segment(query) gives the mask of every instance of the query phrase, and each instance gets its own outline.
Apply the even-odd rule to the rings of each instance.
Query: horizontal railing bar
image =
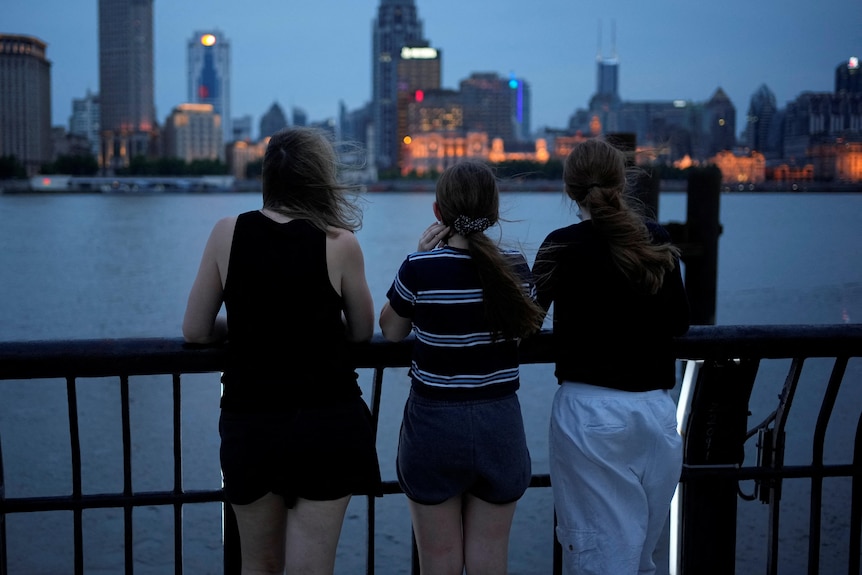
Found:
[[[854,468],[853,464],[836,464],[819,467],[810,465],[783,466],[779,468],[757,467],[711,467],[685,466],[682,472],[681,481],[685,482],[708,477],[734,478],[740,480],[768,478],[798,479],[803,478],[808,479],[812,478],[845,477],[853,475]]]
[[[0,379],[74,378],[185,373],[202,373],[220,371],[225,361],[225,351],[223,346],[197,346],[185,344],[181,338],[132,338],[124,339],[0,342]],[[862,357],[862,324],[836,325],[704,326],[693,326],[686,335],[674,340],[674,354],[681,359],[698,359],[756,357],[768,359],[799,357]],[[398,343],[388,342],[378,333],[370,343],[354,344],[353,349],[356,365],[361,368],[409,367],[413,340],[412,336]],[[552,332],[544,330],[539,334],[523,342],[519,358],[522,364],[553,363]]]
[[[0,511],[7,514],[40,511],[69,511],[89,509],[117,508],[129,506],[136,507],[153,505],[188,504],[223,502],[224,498],[221,488],[211,490],[201,490],[176,493],[170,491],[133,493],[129,495],[105,493],[87,494],[78,497],[72,496],[52,496],[7,498],[0,501]],[[403,493],[397,481],[382,481],[381,491],[384,496]],[[532,476],[529,488],[550,487],[550,479],[548,474],[537,474]]]
[[[223,502],[224,498],[221,489],[180,492],[142,492],[129,495],[105,493],[93,494],[85,494],[79,497],[71,496],[55,496],[10,498],[0,501],[0,510],[6,514],[36,511],[70,511],[74,510],[148,506],[153,505],[187,504]],[[800,479],[840,477],[848,477],[853,475],[855,467],[851,464],[836,464],[819,467],[803,465],[787,466],[777,469],[758,467],[742,467],[684,466],[681,477],[682,482],[694,481],[706,478],[733,478],[743,480],[769,478]],[[530,488],[551,487],[549,474],[536,474],[531,477]],[[396,481],[383,481],[381,491],[384,496],[403,493]]]
[[[51,496],[8,498],[0,502],[0,512],[10,514],[31,511],[67,511],[95,509],[171,505],[175,503],[191,504],[224,502],[224,497],[221,489],[189,491],[181,494],[174,494],[170,492],[150,492],[134,493],[130,495],[116,494],[87,494],[80,497],[64,496]]]

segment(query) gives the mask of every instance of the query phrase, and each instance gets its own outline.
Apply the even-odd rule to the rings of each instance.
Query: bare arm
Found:
[[[344,304],[344,316],[348,339],[357,342],[370,341],[374,327],[374,307],[372,297],[366,279],[363,254],[355,234],[345,230],[337,230],[335,234],[327,236],[327,263],[332,284],[342,297]]]
[[[227,320],[219,314],[224,298],[224,284],[236,218],[225,218],[216,223],[206,244],[198,272],[191,289],[183,321],[182,329],[184,338],[189,343],[207,344],[224,340],[227,335]]]
[[[399,316],[391,307],[388,300],[381,311],[379,321],[379,325],[384,336],[387,340],[395,342],[400,341],[409,335],[412,329],[412,323],[411,319]]]

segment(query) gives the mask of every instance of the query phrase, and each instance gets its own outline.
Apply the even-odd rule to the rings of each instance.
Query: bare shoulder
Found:
[[[222,218],[215,223],[213,230],[213,234],[220,237],[227,236],[229,240],[233,234],[238,216],[228,216]]]
[[[327,243],[330,249],[334,250],[335,253],[341,256],[354,256],[358,253],[361,253],[361,249],[355,234],[351,231],[339,228],[334,228],[330,227],[328,231],[327,236]]]
[[[210,235],[209,242],[211,246],[220,250],[224,248],[229,248],[232,242],[234,232],[237,218],[236,216],[230,216],[220,219],[215,223]]]

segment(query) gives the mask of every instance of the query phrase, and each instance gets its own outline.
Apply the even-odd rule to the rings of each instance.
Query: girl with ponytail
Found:
[[[499,220],[499,192],[494,174],[486,164],[467,160],[445,170],[437,183],[433,210],[437,220],[420,236],[419,249],[404,260],[390,289],[379,321],[384,337],[396,342],[415,332],[411,370],[411,389],[404,411],[397,458],[397,479],[408,498],[419,557],[422,574],[453,573],[507,573],[508,539],[516,504],[530,483],[531,465],[518,398],[519,378],[518,346],[520,339],[540,330],[544,313],[533,300],[534,290],[528,265],[522,253],[502,250],[484,232]]]
[[[558,523],[556,535],[563,548],[563,565],[565,574],[643,574],[656,572],[652,556],[668,515],[670,502],[681,474],[682,446],[677,430],[676,407],[668,391],[675,386],[675,360],[671,347],[672,338],[685,333],[689,326],[689,307],[680,271],[679,252],[661,226],[644,218],[636,208],[638,202],[627,194],[627,166],[625,154],[604,140],[590,139],[575,146],[564,163],[565,192],[578,208],[581,222],[550,232],[541,246],[532,269],[537,282],[537,301],[547,313],[552,304],[556,375],[559,385],[552,406],[549,439],[549,466]]]

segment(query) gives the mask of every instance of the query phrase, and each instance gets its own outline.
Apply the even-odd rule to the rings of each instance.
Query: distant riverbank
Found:
[[[189,178],[149,177],[94,178],[78,178],[67,176],[40,176],[29,179],[0,180],[0,194],[45,194],[68,193],[102,194],[213,193],[260,192],[260,180],[237,180],[231,177],[219,176]],[[779,182],[771,181],[757,184],[723,184],[723,192],[856,193],[862,192],[862,182]],[[384,180],[360,185],[361,191],[374,192],[434,192],[436,182],[432,180],[399,179],[395,180]],[[499,185],[502,192],[562,192],[563,184],[560,180],[501,179]],[[658,191],[675,192],[686,192],[688,180],[661,180]]]

